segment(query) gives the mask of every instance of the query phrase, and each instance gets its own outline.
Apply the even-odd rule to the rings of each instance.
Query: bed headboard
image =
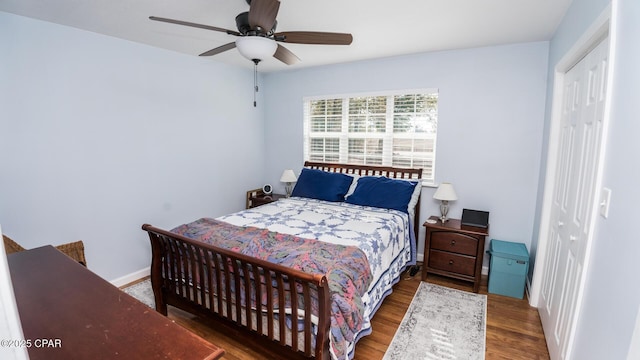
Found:
[[[353,174],[363,176],[385,176],[390,178],[405,179],[415,179],[417,180],[422,178],[423,169],[419,168],[402,168],[383,166],[361,165],[331,163],[317,162],[305,161],[304,167],[326,171],[348,174]]]
[[[332,172],[363,176],[384,176],[396,179],[419,180],[422,178],[423,169],[419,168],[402,168],[383,166],[381,166],[345,164],[318,162],[305,161],[304,167],[314,169]],[[417,241],[420,227],[419,221],[420,209],[420,199],[418,199],[415,210],[414,229],[416,241]]]

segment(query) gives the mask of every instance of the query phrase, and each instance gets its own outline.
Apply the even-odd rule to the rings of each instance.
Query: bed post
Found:
[[[319,319],[318,332],[326,335],[318,338],[317,339],[316,348],[315,359],[329,360],[331,358],[330,353],[330,344],[329,339],[331,320],[327,317],[322,317]],[[318,296],[319,303],[322,304],[325,309],[331,309],[329,285],[326,276],[322,276],[319,281]]]
[[[162,270],[162,248],[161,241],[158,236],[158,235],[148,231],[150,239],[152,251],[152,259],[150,273],[151,281],[156,307],[156,311],[166,316],[168,313],[167,305],[164,299],[164,295],[162,289],[162,278],[161,274]],[[142,225],[143,230],[147,231],[147,228],[152,225],[147,224]]]

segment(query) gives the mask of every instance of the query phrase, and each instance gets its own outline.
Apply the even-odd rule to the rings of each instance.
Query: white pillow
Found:
[[[414,191],[410,200],[408,204],[408,212],[411,220],[412,219],[413,220],[415,216],[415,207],[418,201],[421,194],[422,188],[422,181],[421,179],[418,179],[410,181],[418,181],[418,183],[415,187]]]
[[[357,174],[346,174],[352,177],[353,179],[349,189],[345,195],[345,199],[354,193],[355,189],[357,186],[357,182],[358,180],[361,176]]]

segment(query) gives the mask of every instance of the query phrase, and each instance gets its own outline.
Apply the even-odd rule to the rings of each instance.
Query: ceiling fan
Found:
[[[295,31],[276,32],[277,23],[276,19],[280,4],[280,0],[245,0],[250,6],[249,12],[243,12],[236,16],[237,31],[212,26],[153,16],[149,16],[151,20],[164,22],[226,33],[238,37],[237,40],[204,52],[199,56],[212,56],[237,47],[242,55],[256,64],[265,58],[272,56],[289,66],[301,60],[288,49],[277,43],[313,44],[330,45],[348,45],[352,43],[352,35],[347,33]]]

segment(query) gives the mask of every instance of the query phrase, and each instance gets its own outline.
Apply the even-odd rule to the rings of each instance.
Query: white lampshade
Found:
[[[457,200],[457,195],[451,183],[449,183],[443,182],[443,184],[442,182],[435,193],[434,192],[433,198],[438,200],[453,201]]]
[[[287,183],[296,182],[297,180],[297,178],[293,171],[294,170],[286,169],[282,174],[280,181],[283,182]]]
[[[245,36],[237,39],[235,43],[238,50],[242,56],[250,60],[263,60],[266,58],[273,56],[277,48],[277,44],[274,40],[260,36]]]

